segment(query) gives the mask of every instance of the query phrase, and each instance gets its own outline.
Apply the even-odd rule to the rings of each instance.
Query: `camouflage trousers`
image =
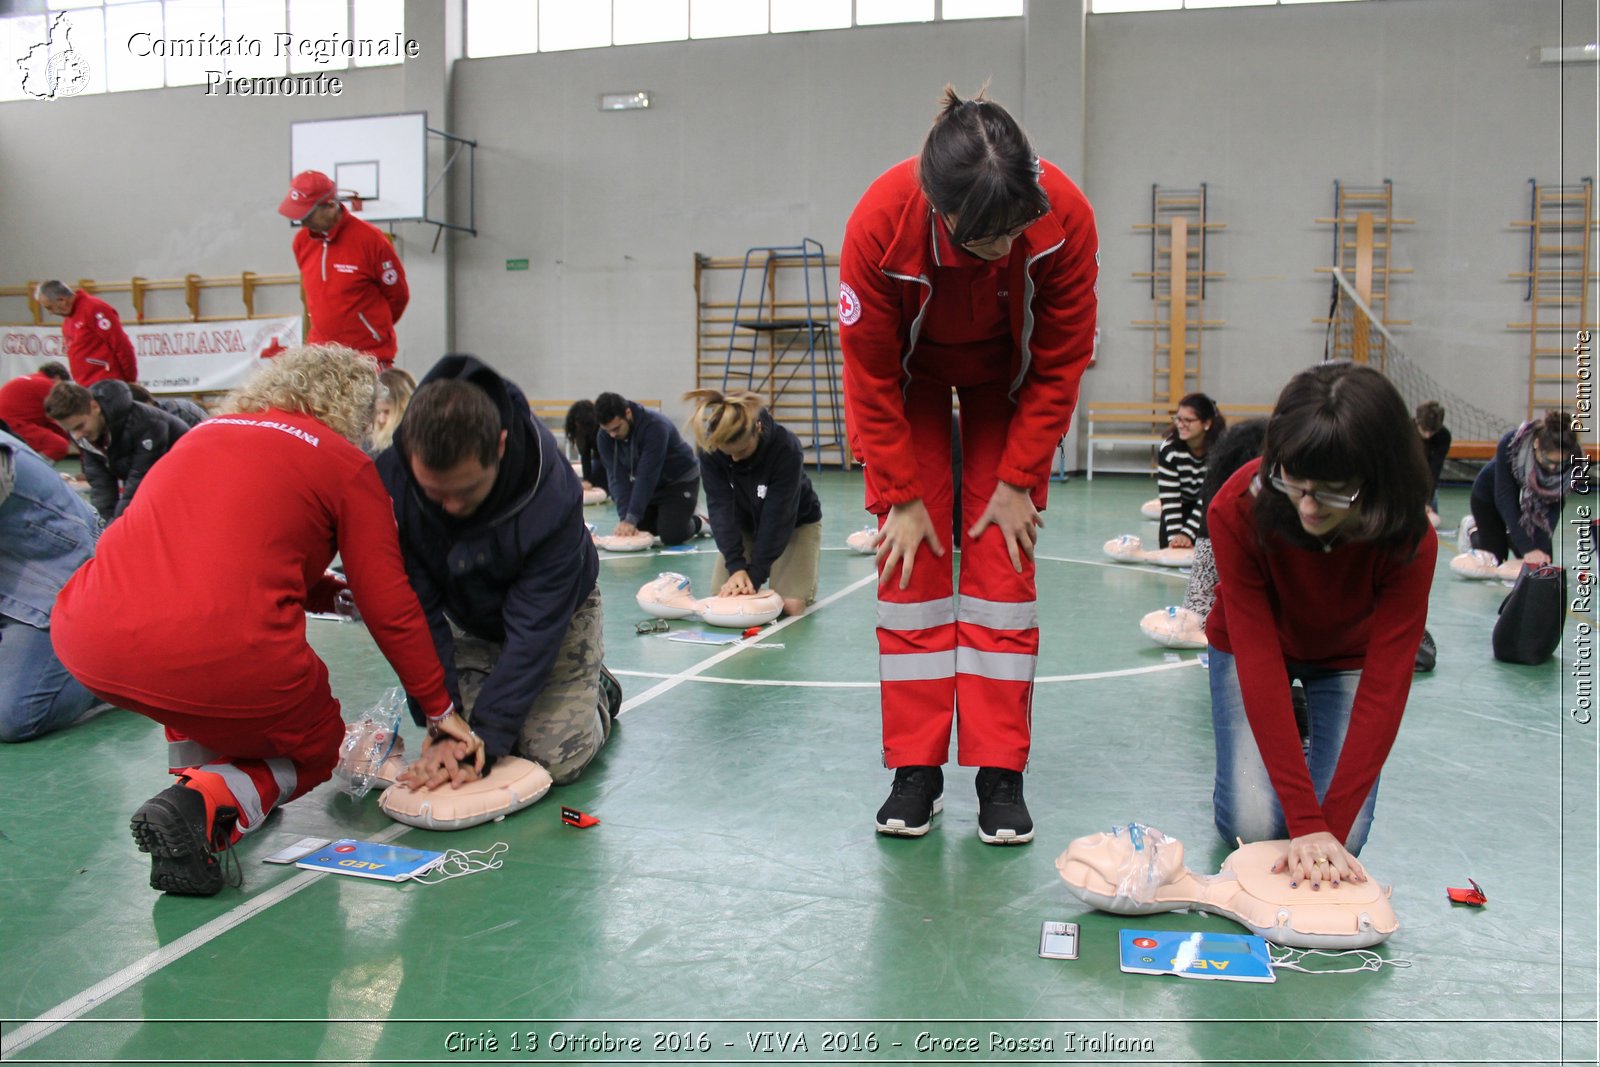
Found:
[[[533,700],[512,754],[543,764],[557,785],[573,783],[606,743],[610,724],[598,678],[604,655],[603,616],[600,591],[598,586],[580,606],[566,632],[544,688]],[[466,716],[470,722],[481,687],[501,655],[503,645],[469,635],[455,628],[455,665]]]

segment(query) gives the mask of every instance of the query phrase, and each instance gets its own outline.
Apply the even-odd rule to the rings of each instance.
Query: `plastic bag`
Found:
[[[398,732],[401,713],[408,706],[405,692],[398,687],[389,689],[373,708],[356,721],[348,724],[333,777],[340,790],[359,800],[375,786],[387,787],[404,764],[404,743]]]

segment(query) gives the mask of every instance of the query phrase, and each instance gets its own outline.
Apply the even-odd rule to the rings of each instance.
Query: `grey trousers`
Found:
[[[568,628],[546,684],[531,704],[512,754],[543,764],[557,785],[573,783],[605,744],[609,731],[609,716],[600,710],[604,699],[598,678],[604,655],[603,614],[598,586],[580,606]],[[455,665],[466,717],[470,721],[483,683],[501,656],[502,645],[475,637],[456,629],[455,634]]]

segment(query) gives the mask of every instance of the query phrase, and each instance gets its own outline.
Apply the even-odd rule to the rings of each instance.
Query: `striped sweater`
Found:
[[[1160,546],[1166,548],[1172,537],[1182,534],[1193,540],[1198,539],[1201,520],[1200,496],[1206,473],[1206,458],[1195,456],[1184,442],[1176,438],[1169,438],[1161,444],[1158,454],[1157,483],[1161,506],[1160,529]]]

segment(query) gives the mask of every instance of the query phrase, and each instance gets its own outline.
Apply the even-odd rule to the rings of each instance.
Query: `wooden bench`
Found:
[[[1175,411],[1167,405],[1148,402],[1093,402],[1085,405],[1087,450],[1086,457],[1086,479],[1093,481],[1096,451],[1102,448],[1109,450],[1119,447],[1137,447],[1151,450],[1144,467],[1102,467],[1103,472],[1128,473],[1148,473],[1154,469],[1155,450],[1165,438]],[[1220,413],[1231,419],[1265,416],[1271,413],[1271,405],[1235,405],[1219,405]]]
[[[1488,461],[1494,458],[1499,443],[1498,440],[1453,440],[1446,457],[1452,460],[1475,461]],[[1585,453],[1592,462],[1600,461],[1600,445],[1590,443],[1583,446]]]

